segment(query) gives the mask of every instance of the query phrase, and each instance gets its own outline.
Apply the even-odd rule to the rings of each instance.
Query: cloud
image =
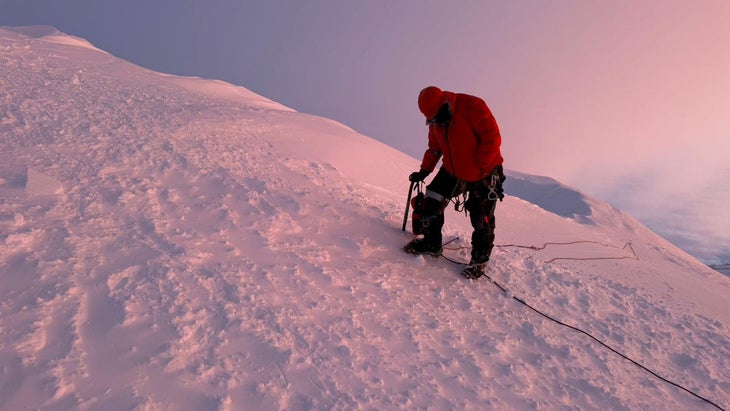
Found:
[[[635,168],[632,173],[613,179],[607,184],[597,185],[598,196],[603,198],[634,216],[656,232],[686,251],[707,263],[730,262],[730,183],[730,164],[699,180],[692,180],[692,173],[688,172],[689,178],[678,178],[656,170]],[[684,167],[693,167],[691,162]]]

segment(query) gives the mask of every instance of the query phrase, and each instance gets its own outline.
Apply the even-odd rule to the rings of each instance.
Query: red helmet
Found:
[[[442,90],[434,86],[430,86],[423,89],[420,93],[418,99],[418,104],[420,111],[424,114],[427,119],[433,118],[438,112],[443,103],[443,95]]]

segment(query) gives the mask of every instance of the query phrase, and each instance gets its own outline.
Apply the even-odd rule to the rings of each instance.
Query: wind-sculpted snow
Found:
[[[530,176],[523,173],[513,172],[509,172],[508,178],[505,182],[505,190],[507,194],[515,196],[537,205],[546,210],[564,217],[577,218],[587,222],[592,212],[590,205],[585,201],[585,196],[576,190],[563,185],[554,180],[544,177]]]
[[[398,250],[410,237],[400,230],[409,174],[419,162],[334,122],[290,111],[238,90],[222,96],[219,81],[210,93],[178,83],[195,79],[171,79],[91,50],[0,30],[0,401],[0,409],[161,410],[458,409],[712,409],[710,405],[646,373],[582,335],[542,318],[509,297],[518,296],[568,323],[578,326],[662,375],[727,407],[730,403],[730,315],[727,304],[730,279],[712,271],[612,207],[588,199],[590,222],[564,216],[510,196],[497,209],[497,244],[488,274],[508,290],[503,292],[489,282],[460,279],[458,266],[443,259],[415,258]],[[445,235],[448,258],[467,260],[470,229],[464,215],[448,209]]]

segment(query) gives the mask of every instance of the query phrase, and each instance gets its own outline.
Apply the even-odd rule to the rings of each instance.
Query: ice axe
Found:
[[[414,191],[414,186],[416,183],[415,181],[411,181],[407,197],[407,201],[404,216],[402,228],[402,231],[406,231],[406,228],[409,210],[411,204],[411,200],[413,189]]]

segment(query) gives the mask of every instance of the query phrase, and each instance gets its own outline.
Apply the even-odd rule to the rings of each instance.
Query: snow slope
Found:
[[[652,376],[583,335],[543,318],[510,297],[516,296],[569,324],[577,326],[658,373],[727,409],[730,405],[730,278],[714,272],[617,210],[548,179],[511,172],[509,189],[532,202],[510,195],[498,208],[498,242],[488,273],[507,293],[485,279],[472,281],[459,278],[459,267],[442,259],[411,257],[398,250],[411,237],[400,231],[408,176],[418,161],[332,121],[299,113],[240,88],[220,82],[159,74],[127,63],[53,30],[0,28],[0,371],[0,409],[161,410],[450,409],[712,409],[718,408]],[[448,211],[445,238],[459,237],[445,251],[450,258],[465,260],[470,232],[465,215]]]

